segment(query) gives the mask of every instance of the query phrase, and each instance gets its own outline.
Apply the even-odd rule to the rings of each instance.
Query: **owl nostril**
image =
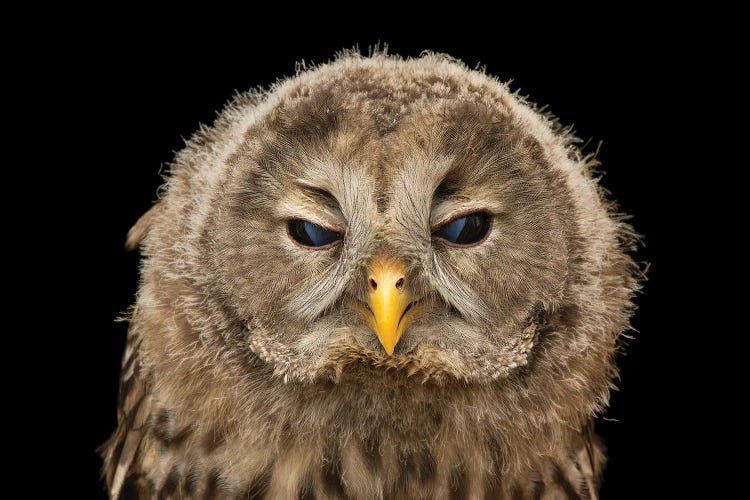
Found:
[[[395,284],[396,288],[400,291],[403,287],[404,283],[404,278],[400,278]]]
[[[373,290],[377,290],[377,282],[372,278],[369,279],[369,284],[372,289]]]

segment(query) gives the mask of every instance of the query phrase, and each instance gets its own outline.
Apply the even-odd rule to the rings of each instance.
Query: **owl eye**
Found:
[[[450,244],[456,246],[471,246],[480,243],[486,237],[489,232],[491,221],[490,216],[484,212],[474,212],[451,220],[443,224],[433,231],[433,236]]]
[[[302,219],[293,219],[288,221],[288,233],[293,240],[303,246],[310,247],[324,247],[333,244],[342,239],[343,236],[341,232],[335,231]]]

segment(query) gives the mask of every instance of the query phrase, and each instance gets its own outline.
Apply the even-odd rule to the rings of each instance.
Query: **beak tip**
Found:
[[[384,343],[382,339],[379,339],[382,347],[388,356],[393,355],[393,353],[395,349],[396,343],[385,342]]]

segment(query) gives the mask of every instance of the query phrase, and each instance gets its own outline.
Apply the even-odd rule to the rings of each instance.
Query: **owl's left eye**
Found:
[[[473,212],[453,219],[441,225],[433,231],[433,236],[454,246],[466,247],[475,245],[483,241],[489,232],[491,224],[491,218],[486,212]]]
[[[317,248],[326,247],[331,245],[342,239],[343,236],[341,232],[335,231],[302,219],[293,219],[288,221],[288,234],[294,241],[303,246]]]

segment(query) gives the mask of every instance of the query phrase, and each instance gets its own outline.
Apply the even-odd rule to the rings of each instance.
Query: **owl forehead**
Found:
[[[327,191],[338,199],[366,194],[375,196],[380,212],[392,206],[394,196],[429,197],[441,183],[451,193],[466,191],[478,194],[494,184],[487,179],[508,176],[507,166],[514,163],[520,166],[537,144],[516,127],[508,112],[499,102],[484,95],[461,93],[450,96],[451,86],[442,84],[436,90],[428,85],[429,81],[415,86],[412,81],[403,83],[409,92],[391,82],[369,83],[366,89],[353,84],[351,78],[343,82],[336,80],[290,93],[247,136],[255,143],[253,163],[275,178],[286,178],[286,182]]]

